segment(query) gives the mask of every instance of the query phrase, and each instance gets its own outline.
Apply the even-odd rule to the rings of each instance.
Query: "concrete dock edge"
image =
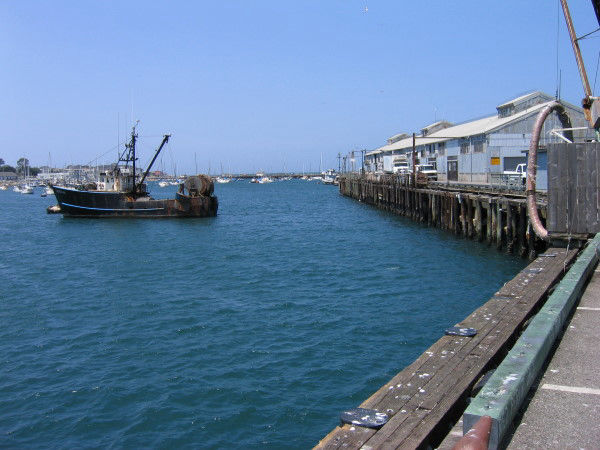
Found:
[[[467,433],[482,416],[492,416],[492,428],[489,443],[489,449],[497,449],[502,443],[532,384],[537,377],[555,342],[562,330],[565,322],[599,259],[600,247],[600,233],[595,236],[562,279],[539,312],[535,315],[521,336],[480,392],[471,402],[463,416],[463,434]]]

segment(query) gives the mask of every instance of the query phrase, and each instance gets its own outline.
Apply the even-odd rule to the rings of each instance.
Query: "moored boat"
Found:
[[[210,177],[199,175],[188,177],[180,186],[175,199],[155,199],[151,197],[144,182],[155,160],[171,135],[165,135],[152,160],[139,181],[137,180],[135,147],[137,136],[134,125],[130,141],[112,170],[101,173],[98,181],[78,188],[52,185],[61,212],[64,216],[77,217],[145,217],[150,218],[173,217],[207,217],[216,216],[218,208],[218,199],[213,194],[214,187]]]

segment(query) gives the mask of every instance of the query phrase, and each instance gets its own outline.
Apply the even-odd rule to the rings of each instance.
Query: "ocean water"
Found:
[[[378,210],[339,195],[336,187],[298,180],[261,185],[239,182],[215,186],[220,205],[218,218],[173,220],[70,219],[44,213],[54,198],[0,191],[0,230],[4,250],[0,263],[0,446],[42,448],[310,448],[338,424],[341,410],[356,406],[443,335],[443,330],[464,318],[527,264],[524,260]],[[166,197],[175,190],[150,186],[156,197]]]

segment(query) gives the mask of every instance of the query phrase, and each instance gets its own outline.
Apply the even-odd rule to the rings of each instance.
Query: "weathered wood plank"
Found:
[[[598,199],[597,176],[598,171],[596,155],[596,149],[587,148],[586,159],[587,170],[585,184],[585,201],[587,206],[586,211],[586,221],[588,225],[588,229],[591,234],[600,231],[598,213]]]
[[[444,378],[437,385],[427,384],[427,392],[422,400],[416,394],[404,407],[410,412],[419,410],[414,420],[402,418],[401,426],[385,434],[378,433],[366,443],[373,448],[392,446],[402,448],[412,448],[423,444],[424,440],[440,425],[440,420],[448,414],[453,405],[466,395],[480,374],[484,372],[508,340],[514,340],[519,328],[532,313],[545,291],[540,291],[537,287],[554,283],[563,270],[561,258],[557,261],[538,261],[527,268],[533,272],[521,272],[517,285],[527,285],[527,295],[512,297],[512,300],[504,300],[509,306],[503,309],[496,326],[476,345],[475,339],[463,348],[455,358],[460,363],[450,371],[445,371]],[[418,445],[406,445],[409,441]],[[515,286],[509,292],[514,293]],[[430,411],[423,415],[423,410]],[[435,390],[429,391],[432,386]],[[574,255],[576,251],[570,251]],[[534,271],[540,268],[540,272]]]
[[[505,349],[506,344],[513,339],[523,323],[537,307],[549,288],[561,275],[576,254],[576,250],[552,249],[548,251],[556,257],[539,258],[498,291],[495,296],[460,323],[460,325],[478,328],[479,332],[474,338],[443,336],[422,355],[364,402],[361,407],[377,409],[392,416],[389,422],[378,431],[348,426],[336,428],[319,443],[318,448],[359,448],[364,445],[376,448],[395,447],[417,447],[440,440],[440,430],[446,426],[442,421],[454,413],[455,406],[463,407],[462,401],[469,393],[471,387],[489,366]]]
[[[548,185],[548,197],[547,228],[549,232],[553,232],[557,230],[557,216],[558,194],[558,189],[553,189],[554,186],[558,186],[559,173],[558,172],[558,152],[557,147],[554,147],[547,152],[547,163]]]
[[[555,182],[557,187],[556,192],[556,202],[551,205],[555,214],[556,225],[555,226],[554,232],[567,233],[568,199],[568,155],[565,146],[559,146],[556,157],[557,173]]]

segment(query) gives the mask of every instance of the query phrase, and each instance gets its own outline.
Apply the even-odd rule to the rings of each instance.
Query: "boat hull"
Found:
[[[177,193],[176,199],[153,199],[148,197],[134,198],[126,193],[94,191],[85,191],[57,186],[52,186],[61,212],[64,216],[97,218],[112,217],[153,218],[182,217],[213,217],[217,215],[218,205],[218,199],[214,196],[188,196]]]

